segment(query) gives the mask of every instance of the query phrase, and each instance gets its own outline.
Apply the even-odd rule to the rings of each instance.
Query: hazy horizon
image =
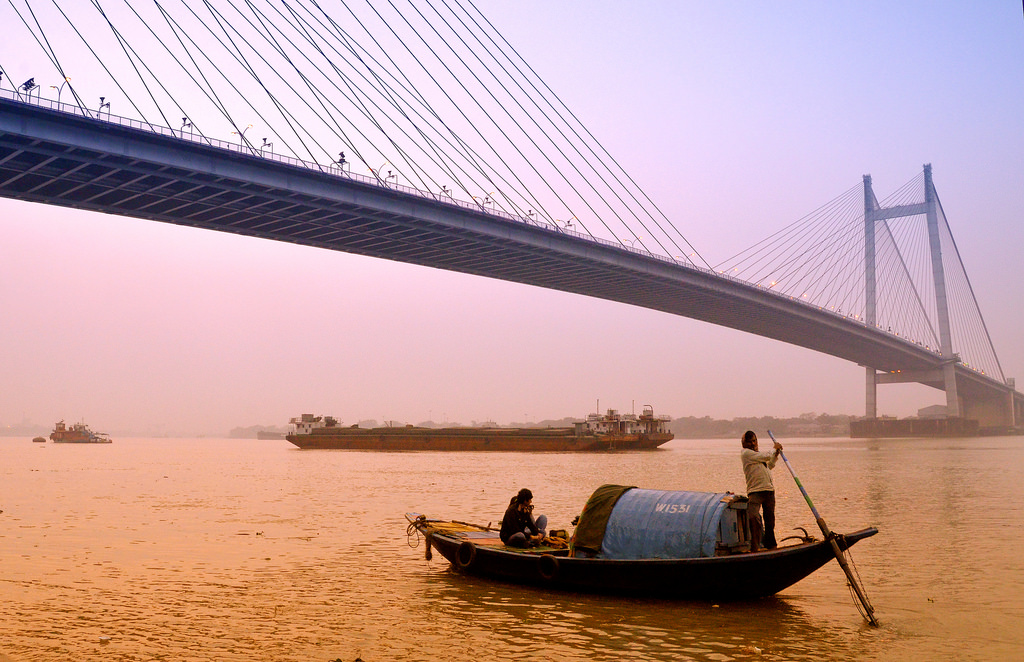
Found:
[[[864,409],[864,369],[830,356],[682,317],[540,288],[313,248],[0,198],[0,425],[83,420],[95,430],[187,435],[251,425],[281,426],[302,413],[330,414],[344,420],[524,421],[584,416],[596,406],[628,411],[633,402],[678,417],[798,416],[808,412],[860,415]],[[1019,247],[1024,243],[1021,155],[1024,147],[1024,26],[1020,3],[789,4],[781,6],[525,2],[512,5],[484,1],[478,6],[712,265],[812,212],[871,174],[879,199],[916,177],[927,162],[1005,375],[1024,378]],[[49,94],[43,54],[20,30],[9,30],[0,49],[0,66],[16,81],[34,75]],[[944,400],[944,393],[918,385],[879,386],[879,415],[907,416]]]
[[[455,427],[559,427],[587,419],[585,414],[578,416],[566,416],[552,419],[499,421],[487,420],[440,420],[409,421],[365,419],[338,420],[337,424],[342,426],[357,425],[362,428],[369,428],[411,425],[430,428]],[[255,438],[256,432],[288,432],[291,426],[287,422],[283,424],[260,423],[236,425],[227,430],[198,430],[185,434],[176,434],[166,431],[159,434],[148,434],[144,431],[128,429],[101,430],[89,425],[88,421],[65,421],[67,424],[84,423],[95,432],[102,432],[116,436],[134,438]],[[738,416],[726,419],[719,419],[699,415],[677,416],[667,414],[670,418],[670,428],[676,421],[703,420],[733,422],[770,418],[785,422],[805,420],[815,421],[820,418],[857,418],[857,415],[822,412],[806,412],[794,417],[756,416]],[[13,438],[39,434],[47,437],[54,425],[24,420],[14,424],[0,421],[0,438]],[[630,414],[630,410],[618,410],[620,414]],[[605,414],[608,409],[602,408],[600,413]]]

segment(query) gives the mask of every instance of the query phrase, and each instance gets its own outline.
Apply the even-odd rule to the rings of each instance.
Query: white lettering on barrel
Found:
[[[655,512],[671,514],[680,513],[688,513],[690,510],[690,504],[662,504],[660,503],[655,505]]]

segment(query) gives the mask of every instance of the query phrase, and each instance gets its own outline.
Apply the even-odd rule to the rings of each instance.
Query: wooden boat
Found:
[[[573,591],[627,594],[654,597],[724,601],[770,596],[797,583],[836,557],[830,540],[815,540],[804,534],[798,542],[767,551],[749,552],[749,527],[746,517],[746,497],[727,493],[666,492],[607,485],[598,489],[587,503],[572,538],[563,547],[557,539],[546,538],[541,546],[527,549],[507,548],[499,539],[497,529],[457,521],[437,520],[415,513],[406,513],[410,532],[424,535],[429,559],[435,549],[459,572],[513,582]],[[871,527],[835,537],[841,551],[877,533],[877,528]]]

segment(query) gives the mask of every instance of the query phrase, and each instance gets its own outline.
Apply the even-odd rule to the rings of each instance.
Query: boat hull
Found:
[[[428,538],[429,544],[450,562],[457,571],[504,581],[542,586],[560,590],[622,594],[651,597],[721,601],[750,599],[773,595],[804,579],[834,558],[834,553],[828,540],[781,547],[775,550],[704,558],[619,560],[573,557],[556,553],[529,553],[475,542],[469,538],[446,534],[430,534]],[[876,534],[877,528],[870,527],[838,538],[840,548],[844,550],[860,540]],[[418,528],[426,533],[430,529]]]
[[[366,429],[354,428],[328,428],[315,430],[309,434],[289,434],[286,439],[301,449],[328,449],[410,451],[557,451],[567,452],[622,450],[649,450],[654,449],[672,439],[672,433],[617,435],[574,435],[571,430],[494,429],[490,430],[473,429],[387,428]]]
[[[96,433],[91,430],[83,423],[76,423],[68,427],[63,420],[57,423],[54,428],[49,437],[54,443],[113,443],[106,433]]]
[[[88,435],[69,433],[63,433],[55,432],[50,435],[50,439],[55,443],[99,444],[112,443],[112,440],[104,436],[94,434]]]

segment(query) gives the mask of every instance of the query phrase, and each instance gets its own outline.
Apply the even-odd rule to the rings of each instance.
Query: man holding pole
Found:
[[[743,435],[741,457],[748,492],[748,519],[751,530],[751,552],[758,552],[762,545],[767,549],[773,549],[777,547],[775,536],[775,494],[771,471],[775,466],[779,456],[783,449],[782,445],[773,439],[774,445],[773,451],[759,452],[757,435],[749,430]],[[763,509],[763,525],[761,514]]]

